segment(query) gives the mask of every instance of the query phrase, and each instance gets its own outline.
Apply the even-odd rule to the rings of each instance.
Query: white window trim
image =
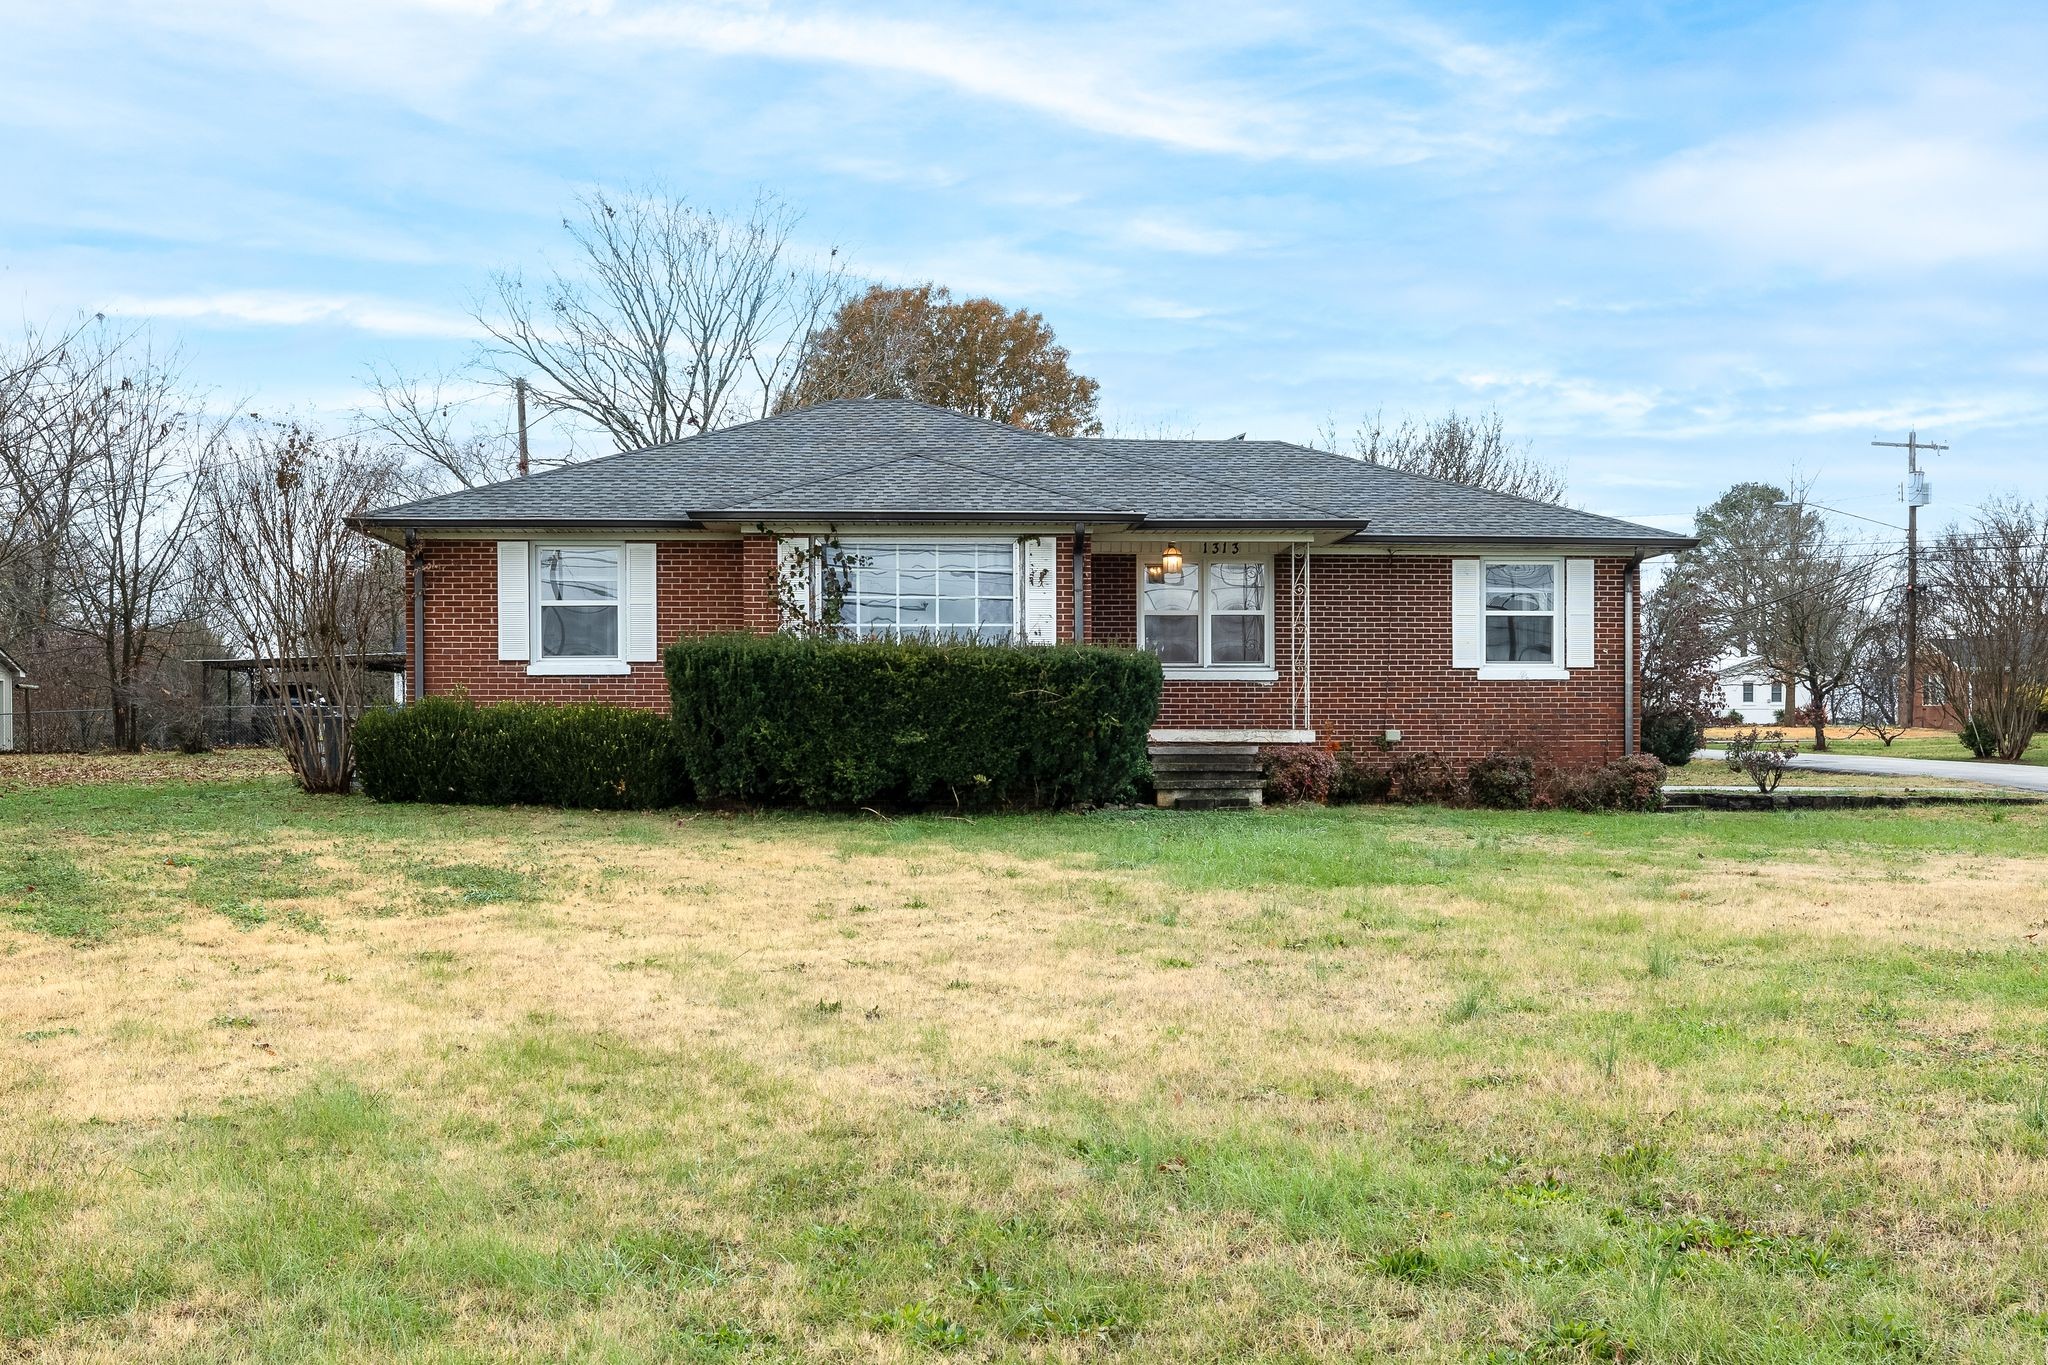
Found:
[[[1480,644],[1482,659],[1477,675],[1481,681],[1569,680],[1572,672],[1559,661],[1567,648],[1565,611],[1566,571],[1564,558],[1547,556],[1495,556],[1482,557],[1480,573]],[[1553,662],[1549,664],[1483,660],[1487,618],[1495,614],[1536,616],[1545,613],[1492,613],[1486,607],[1486,568],[1497,564],[1545,564],[1553,566],[1553,604],[1551,609]]]
[[[1478,680],[1487,681],[1567,680],[1572,676],[1570,671],[1562,666],[1535,664],[1494,663],[1482,665],[1477,671]]]
[[[1205,662],[1208,657],[1210,641],[1208,567],[1212,564],[1263,564],[1266,571],[1267,605],[1265,615],[1265,664],[1162,664],[1163,678],[1176,681],[1234,681],[1271,684],[1279,679],[1275,652],[1277,587],[1274,556],[1238,554],[1194,561],[1202,571],[1198,592],[1198,646]],[[1147,554],[1136,555],[1137,603],[1135,626],[1138,648],[1144,648],[1144,593],[1147,583],[1145,568]],[[1231,616],[1250,613],[1223,613]]]
[[[1006,545],[1011,553],[1011,572],[1012,582],[1010,636],[1005,644],[1016,645],[1026,643],[1027,627],[1024,618],[1026,602],[1025,561],[1022,540],[1008,537],[982,536],[907,536],[865,536],[840,540],[830,548],[841,554],[858,553],[863,546],[898,549],[904,546],[969,546],[979,549]],[[816,625],[825,596],[822,581],[829,555],[814,555],[810,568],[809,602],[807,612],[812,623]],[[891,639],[903,639],[900,630]],[[927,639],[932,637],[916,636],[912,639]]]
[[[529,597],[530,661],[526,669],[527,676],[613,676],[630,674],[633,666],[624,658],[627,563],[625,541],[535,540],[529,545]],[[615,655],[543,658],[542,597],[540,586],[542,553],[550,549],[609,549],[618,555],[618,569],[613,606],[616,614]]]

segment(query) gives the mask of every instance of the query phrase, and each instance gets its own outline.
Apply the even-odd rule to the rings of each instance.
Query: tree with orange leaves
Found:
[[[829,324],[813,334],[796,381],[783,392],[778,408],[785,410],[835,398],[905,397],[1026,429],[1061,436],[1099,434],[1097,381],[1072,371],[1069,354],[1039,313],[1007,309],[990,298],[955,301],[947,288],[929,283],[910,287],[874,286],[839,309]]]

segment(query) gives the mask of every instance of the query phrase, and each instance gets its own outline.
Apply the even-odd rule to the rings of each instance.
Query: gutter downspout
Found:
[[[1085,643],[1085,601],[1084,540],[1086,529],[1082,523],[1075,523],[1074,530],[1072,561],[1073,599],[1073,638],[1076,643]]]
[[[1636,604],[1642,555],[1639,550],[1629,561],[1624,573],[1624,643],[1625,661],[1624,684],[1624,756],[1634,756],[1638,751],[1638,727],[1636,713]]]
[[[423,700],[425,696],[423,650],[424,604],[424,553],[419,542],[419,534],[417,528],[408,528],[405,533],[405,545],[412,578],[411,669],[412,701]]]

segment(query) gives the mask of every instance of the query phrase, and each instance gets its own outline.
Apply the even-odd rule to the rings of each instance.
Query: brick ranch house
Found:
[[[355,525],[408,552],[410,694],[465,692],[475,700],[599,701],[666,708],[661,646],[680,636],[721,631],[777,631],[790,613],[827,614],[862,636],[963,636],[1033,645],[1073,639],[1156,651],[1167,678],[1155,742],[1312,743],[1435,749],[1468,760],[1508,747],[1579,763],[1633,752],[1637,737],[1637,604],[1640,561],[1693,543],[1655,528],[1447,483],[1280,441],[1051,438],[901,399],[838,400],[676,442],[368,513]]]

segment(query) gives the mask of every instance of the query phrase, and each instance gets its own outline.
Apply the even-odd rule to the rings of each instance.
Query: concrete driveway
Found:
[[[2048,793],[2048,766],[1984,761],[1913,759],[1882,756],[1802,753],[1792,760],[1791,767],[1800,770],[1850,774],[1951,779],[2032,792]],[[1725,757],[1721,750],[1701,750],[1697,757],[1718,762]]]

